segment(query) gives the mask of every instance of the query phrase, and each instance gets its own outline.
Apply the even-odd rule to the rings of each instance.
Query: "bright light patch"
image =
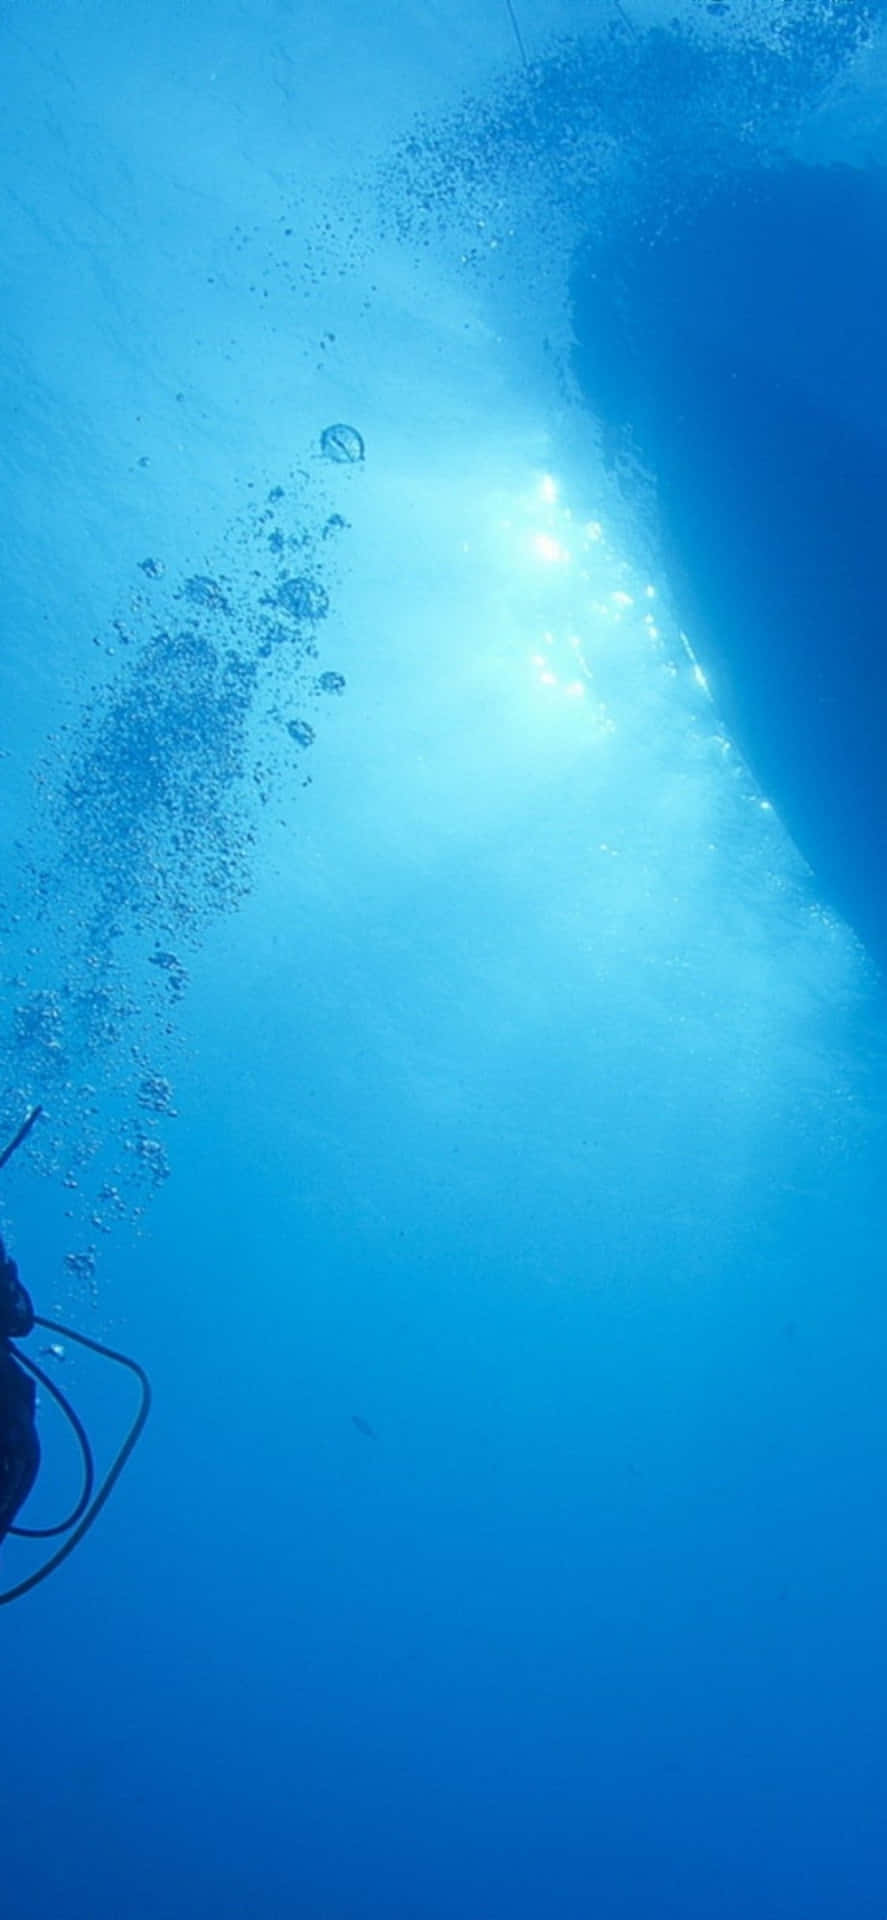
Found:
[[[712,696],[709,683],[700,665],[687,635],[681,630],[680,638],[686,654],[691,664],[694,681],[706,694],[711,700]]]
[[[535,469],[517,500],[501,502],[506,513],[496,521],[515,579],[517,617],[526,635],[529,614],[531,645],[522,654],[533,688],[542,689],[547,726],[552,711],[582,708],[576,719],[581,737],[601,744],[619,731],[619,714],[632,700],[632,671],[648,673],[652,656],[660,676],[675,676],[678,670],[663,649],[659,623],[651,603],[658,598],[655,586],[636,574],[610,542],[610,535],[600,519],[577,520],[565,503],[563,487],[553,473]],[[528,558],[549,570],[529,584],[525,573]],[[577,736],[571,731],[566,737],[573,744]]]
[[[538,557],[547,564],[563,563],[569,560],[569,554],[559,542],[549,535],[543,534],[536,534],[534,538],[533,544]]]

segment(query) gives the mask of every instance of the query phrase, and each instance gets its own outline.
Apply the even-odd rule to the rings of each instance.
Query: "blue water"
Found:
[[[877,946],[780,793],[718,699],[681,594],[685,569],[709,617],[727,573],[693,571],[616,394],[595,410],[582,353],[605,311],[576,305],[576,271],[597,251],[623,263],[657,207],[677,225],[742,169],[848,165],[874,178],[883,157],[880,20],[873,9],[580,9],[300,9],[281,0],[131,10],[13,2],[4,15],[4,633],[1,718],[2,1138],[38,1100],[46,1111],[0,1179],[0,1227],[42,1312],[139,1357],[155,1387],[150,1423],[110,1503],[70,1561],[0,1616],[5,1643],[3,1899],[28,1920],[262,1915],[394,1920],[883,1915],[884,1656],[884,1012]],[[134,1409],[133,1381],[37,1334],[28,1345],[74,1400],[106,1466]],[[77,1492],[73,1443],[42,1395],[43,1472],[25,1518],[51,1521]],[[741,679],[748,662],[734,596],[710,634]],[[817,780],[850,794],[846,751],[817,736]],[[14,1540],[0,1551],[2,1585],[24,1576],[37,1556]],[[685,528],[700,497],[690,459],[676,463]],[[785,619],[776,635],[791,670],[806,639]],[[878,604],[871,545],[858,607]],[[881,678],[866,634],[870,707]]]

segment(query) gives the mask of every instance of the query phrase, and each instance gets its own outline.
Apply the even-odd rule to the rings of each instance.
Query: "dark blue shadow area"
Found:
[[[887,899],[882,884],[887,805],[885,746],[884,562],[887,543],[887,182],[881,174],[795,166],[731,177],[693,207],[584,250],[572,278],[578,374],[612,446],[631,449],[656,476],[664,553],[679,612],[730,732],[811,865],[823,898],[848,918],[882,967],[887,963]]]

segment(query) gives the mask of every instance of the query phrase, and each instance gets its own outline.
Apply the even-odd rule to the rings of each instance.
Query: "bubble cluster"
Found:
[[[139,1082],[137,1096],[139,1106],[147,1111],[170,1118],[176,1117],[176,1111],[173,1101],[173,1091],[170,1081],[160,1074],[148,1073]]]
[[[306,576],[282,580],[271,601],[299,622],[314,624],[325,618],[329,610],[329,601],[327,593],[317,580]],[[277,637],[287,637],[277,629]]]
[[[12,1009],[12,1039],[16,1051],[42,1063],[43,1067],[57,1068],[67,1064],[63,1038],[64,1028],[60,993],[43,987],[29,994]]]
[[[571,248],[587,232],[617,236],[753,157],[783,153],[793,131],[874,31],[881,11],[872,0],[851,0],[847,7],[793,0],[773,11],[730,12],[723,23],[690,14],[662,26],[641,27],[632,17],[631,0],[619,0],[588,34],[554,35],[480,97],[466,96],[440,116],[419,116],[379,170],[382,226],[402,244],[455,257],[455,264],[489,286],[509,285],[541,334],[557,326],[556,306],[566,315],[565,286]],[[553,298],[539,300],[554,266]]]
[[[68,1272],[78,1280],[88,1284],[92,1281],[95,1270],[95,1254],[93,1250],[77,1252],[73,1251],[66,1254],[64,1258],[64,1265]]]
[[[165,976],[171,999],[175,1001],[182,999],[187,989],[188,981],[187,970],[175,954],[165,951],[159,950],[148,956],[148,964],[160,970]]]
[[[334,668],[318,672],[321,632],[330,615],[336,563],[335,540],[348,526],[303,476],[275,486],[230,529],[215,560],[176,572],[158,552],[133,563],[140,580],[97,641],[111,668],[52,740],[36,773],[38,815],[1,915],[5,985],[0,1041],[6,1084],[0,1084],[0,1119],[11,1133],[28,1104],[44,1101],[48,1118],[25,1149],[43,1173],[58,1178],[70,1217],[104,1234],[121,1218],[138,1219],[148,1195],[168,1178],[170,1163],[163,1132],[176,1117],[173,1060],[182,1043],[175,1017],[189,986],[186,953],[249,892],[263,808],[274,795],[289,803],[305,781],[301,757],[316,737],[312,710],[323,702],[330,674],[341,692],[345,677]],[[64,1265],[73,1282],[93,1284],[96,1256],[93,1245],[69,1251]]]
[[[167,1151],[161,1140],[138,1129],[126,1142],[126,1146],[147,1173],[153,1186],[159,1186],[168,1178],[170,1169]]]
[[[108,906],[137,914],[141,923],[182,928],[234,905],[248,887],[247,835],[237,809],[236,790],[244,768],[244,736],[255,684],[256,665],[234,649],[216,645],[203,632],[186,628],[152,635],[130,667],[85,714],[62,788],[59,832],[69,858],[91,880]]]
[[[259,764],[264,788],[269,780],[267,751],[256,757],[256,696],[276,690],[307,705],[317,693],[317,632],[330,613],[330,593],[317,553],[329,516],[315,534],[305,522],[305,500],[289,501],[286,488],[276,485],[239,530],[221,567],[190,572],[163,600],[141,600],[136,610],[149,632],[133,643],[124,667],[94,695],[80,716],[56,796],[56,825],[66,864],[96,894],[104,913],[156,934],[199,935],[213,917],[231,910],[250,888],[256,826],[254,799]],[[162,942],[150,957],[152,967],[167,969],[171,991],[183,991],[182,961]],[[152,586],[162,593],[167,577],[160,558],[140,563]],[[304,746],[307,731],[293,736]]]

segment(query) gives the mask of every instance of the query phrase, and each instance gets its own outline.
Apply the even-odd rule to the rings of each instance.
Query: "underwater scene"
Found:
[[[887,14],[877,0],[474,0],[327,0],[10,1],[3,9],[3,637],[0,680],[0,1620],[3,1643],[3,1902],[32,1920],[883,1920],[887,1910],[887,1521],[887,991]]]

